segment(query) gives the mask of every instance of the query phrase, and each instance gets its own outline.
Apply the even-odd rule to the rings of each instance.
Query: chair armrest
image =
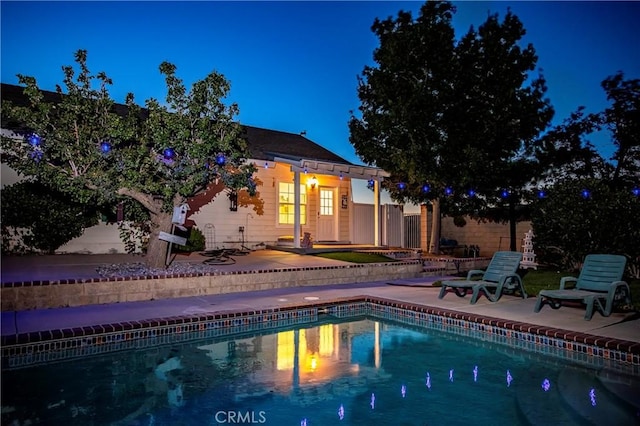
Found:
[[[472,279],[473,277],[477,275],[482,275],[486,272],[483,270],[469,270],[467,276],[467,281],[473,280]]]
[[[562,277],[560,283],[560,290],[564,290],[567,283],[577,283],[577,280],[579,280],[575,277]],[[574,288],[575,286],[576,285],[572,285],[568,288]]]

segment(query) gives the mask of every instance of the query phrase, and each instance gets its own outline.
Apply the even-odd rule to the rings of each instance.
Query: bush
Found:
[[[630,188],[613,188],[601,179],[568,180],[557,184],[549,191],[548,197],[537,201],[532,213],[532,225],[535,236],[536,253],[539,263],[555,266],[560,269],[573,270],[578,269],[586,254],[597,253],[621,254],[626,256],[630,275],[635,276],[640,262],[640,226],[640,199],[634,195]],[[588,194],[582,191],[588,190]]]
[[[205,238],[203,233],[199,229],[194,226],[190,228],[189,235],[187,239],[187,243],[185,246],[179,245],[175,245],[175,251],[180,252],[188,252],[205,251]]]
[[[74,238],[81,236],[85,228],[98,224],[98,209],[87,204],[82,204],[74,202],[67,196],[50,188],[43,184],[31,181],[24,181],[3,188],[1,192],[2,238],[2,252],[7,253],[21,253],[39,251],[47,253],[53,253],[60,247]]]

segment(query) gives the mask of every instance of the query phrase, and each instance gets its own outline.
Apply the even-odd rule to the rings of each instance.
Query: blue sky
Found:
[[[358,108],[357,77],[371,60],[377,41],[370,29],[374,19],[395,16],[400,9],[413,11],[415,17],[423,2],[388,2],[384,1],[328,2],[216,2],[60,2],[2,1],[0,5],[1,23],[1,80],[5,83],[17,83],[16,73],[35,76],[41,88],[51,90],[62,80],[61,66],[73,64],[73,53],[78,49],[88,49],[88,65],[93,72],[104,71],[113,79],[112,98],[123,103],[126,92],[133,92],[139,105],[151,97],[163,100],[164,84],[157,66],[163,61],[173,62],[178,68],[178,76],[189,85],[214,70],[222,73],[231,83],[230,101],[236,102],[240,109],[239,119],[243,124],[296,133],[306,130],[307,137],[354,163],[361,163],[349,142],[348,122],[350,111]],[[459,38],[472,25],[477,27],[484,22],[489,12],[504,15],[508,6],[522,20],[527,31],[524,41],[533,43],[539,56],[538,64],[548,82],[548,95],[556,110],[555,123],[559,123],[581,104],[590,112],[601,111],[608,104],[599,82],[621,69],[627,78],[640,78],[640,2],[536,2],[506,1],[494,2],[454,2],[458,9],[453,21]],[[610,157],[614,147],[605,136],[594,139],[603,156]]]

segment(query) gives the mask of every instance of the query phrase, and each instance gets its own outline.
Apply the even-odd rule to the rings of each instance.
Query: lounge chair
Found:
[[[518,252],[504,251],[500,251],[495,253],[486,270],[472,270],[468,272],[466,280],[461,280],[443,281],[441,290],[438,297],[442,299],[447,292],[447,288],[451,288],[460,297],[464,297],[470,289],[472,291],[471,304],[475,304],[481,290],[491,302],[496,302],[504,292],[514,293],[518,291],[523,298],[527,297],[520,276],[516,273],[522,259],[522,254]]]
[[[603,316],[607,317],[611,314],[616,298],[625,298],[624,303],[631,304],[631,296],[630,289],[627,283],[621,280],[625,269],[626,259],[623,255],[597,254],[591,254],[586,256],[585,260],[578,278],[569,276],[561,278],[559,290],[542,290],[538,294],[534,312],[539,312],[545,302],[555,309],[562,307],[562,301],[578,301],[586,305],[585,320],[590,320],[593,314],[594,306]],[[564,287],[569,283],[575,283],[575,288]]]

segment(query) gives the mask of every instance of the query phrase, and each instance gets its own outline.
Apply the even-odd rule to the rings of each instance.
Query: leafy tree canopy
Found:
[[[536,170],[530,155],[539,135],[548,126],[554,111],[544,96],[546,89],[543,76],[532,76],[537,60],[533,45],[519,46],[525,31],[519,19],[510,10],[502,21],[493,14],[476,30],[472,27],[459,41],[455,40],[452,23],[455,7],[449,2],[429,1],[423,5],[417,18],[406,12],[399,12],[396,19],[376,20],[371,28],[381,43],[374,53],[375,66],[366,66],[359,80],[358,93],[361,103],[358,115],[352,114],[349,124],[351,142],[363,160],[381,167],[392,175],[385,185],[395,200],[402,202],[424,203],[429,200],[442,204],[444,211],[450,214],[468,212],[481,216],[485,210],[496,205],[504,189],[508,190],[510,204],[516,204],[520,196],[519,191],[534,178]],[[515,221],[513,226],[512,245],[515,241]]]
[[[2,113],[9,121],[21,123],[20,138],[2,137],[3,160],[14,169],[70,195],[79,202],[103,204],[112,203],[120,197],[132,197],[149,212],[153,224],[147,254],[147,264],[155,267],[162,266],[165,244],[157,239],[160,231],[170,232],[172,209],[204,190],[210,182],[217,181],[232,189],[247,188],[251,194],[255,193],[255,184],[252,179],[256,167],[246,162],[248,152],[239,124],[234,118],[238,111],[237,104],[227,105],[223,102],[230,89],[229,83],[221,74],[214,72],[194,83],[189,91],[176,75],[176,66],[165,61],[158,69],[165,78],[167,93],[164,103],[152,98],[146,101],[144,110],[135,103],[133,94],[127,95],[125,111],[111,99],[108,89],[113,83],[104,72],[92,74],[87,65],[87,51],[80,50],[75,53],[76,66],[63,66],[64,88],[57,86],[58,101],[46,103],[34,77],[18,75],[30,103],[26,107],[3,102]]]

